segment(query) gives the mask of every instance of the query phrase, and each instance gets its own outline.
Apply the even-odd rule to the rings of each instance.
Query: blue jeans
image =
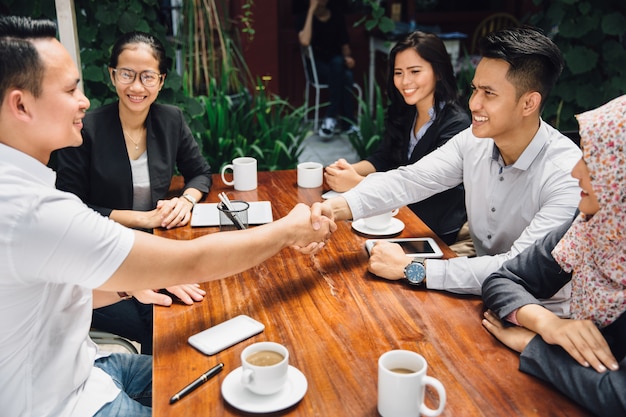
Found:
[[[114,353],[109,356],[101,358],[95,361],[95,365],[111,376],[115,384],[122,390],[114,400],[101,408],[93,417],[107,417],[111,416],[148,417],[152,415],[151,407],[152,397],[152,356],[146,355],[119,353]]]

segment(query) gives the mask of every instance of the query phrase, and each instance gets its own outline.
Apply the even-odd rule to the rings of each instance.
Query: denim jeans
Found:
[[[152,356],[146,355],[119,353],[114,353],[109,356],[101,358],[95,361],[95,365],[111,376],[114,382],[122,391],[114,400],[101,408],[94,417],[124,416],[133,417],[149,417],[153,414],[151,409],[152,391]]]

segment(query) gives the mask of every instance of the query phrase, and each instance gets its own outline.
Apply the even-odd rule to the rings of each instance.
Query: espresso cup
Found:
[[[235,190],[242,191],[249,191],[257,188],[257,159],[250,157],[240,157],[233,159],[232,163],[224,165],[221,170],[221,178],[225,185],[234,186]],[[233,181],[229,181],[226,179],[225,174],[227,170],[232,170]]]
[[[395,210],[374,216],[363,218],[364,225],[368,228],[374,230],[380,230],[385,229],[390,226],[393,215],[394,217],[398,213],[399,209],[393,209]]]
[[[299,187],[304,188],[314,188],[321,187],[323,183],[323,164],[316,162],[304,162],[297,165],[297,183]]]
[[[241,356],[242,369],[241,382],[243,386],[252,392],[259,395],[271,395],[281,390],[287,381],[289,362],[289,352],[283,345],[273,342],[258,342],[247,347],[242,351]]]
[[[381,355],[378,362],[378,411],[382,417],[414,417],[422,415],[427,416],[439,416],[445,407],[446,399],[446,392],[441,382],[434,378],[426,375],[427,363],[424,357],[415,352],[404,350],[392,350]],[[427,385],[435,389],[439,397],[439,407],[435,410],[428,408],[424,403],[424,393]]]

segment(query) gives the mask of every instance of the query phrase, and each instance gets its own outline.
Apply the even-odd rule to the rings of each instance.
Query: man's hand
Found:
[[[326,182],[332,190],[339,192],[344,192],[352,188],[362,181],[364,177],[358,174],[352,165],[344,159],[340,159],[325,168],[324,176]]]
[[[391,280],[398,280],[404,278],[404,268],[411,262],[411,258],[407,256],[402,248],[398,244],[385,241],[380,241],[375,244],[371,251],[368,266],[368,270],[374,274],[380,277]]]
[[[287,230],[293,233],[293,242],[291,246],[300,251],[307,254],[313,253],[321,249],[325,244],[337,227],[334,221],[324,215],[319,215],[315,223],[312,222],[312,213],[310,208],[304,204],[299,203],[291,210],[289,214],[279,221],[289,223],[285,226]]]
[[[196,302],[202,301],[206,292],[200,288],[199,284],[185,284],[176,286],[167,287],[166,290],[177,297],[188,306]],[[150,289],[146,290],[132,291],[132,296],[142,303],[145,304],[154,304],[164,306],[170,306],[173,301],[169,295],[158,292],[158,290],[153,290]]]

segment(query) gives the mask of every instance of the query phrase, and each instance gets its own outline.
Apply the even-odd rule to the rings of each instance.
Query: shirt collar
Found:
[[[0,143],[0,160],[3,165],[7,166],[12,165],[20,171],[25,172],[47,186],[55,187],[56,177],[56,173],[51,169],[36,159],[22,152],[4,144]]]
[[[549,134],[547,127],[544,121],[540,119],[540,126],[536,134],[517,160],[511,167],[524,171],[528,169],[539,154],[548,140]],[[501,161],[501,156],[499,150],[494,142],[493,144],[492,159],[497,162]]]

